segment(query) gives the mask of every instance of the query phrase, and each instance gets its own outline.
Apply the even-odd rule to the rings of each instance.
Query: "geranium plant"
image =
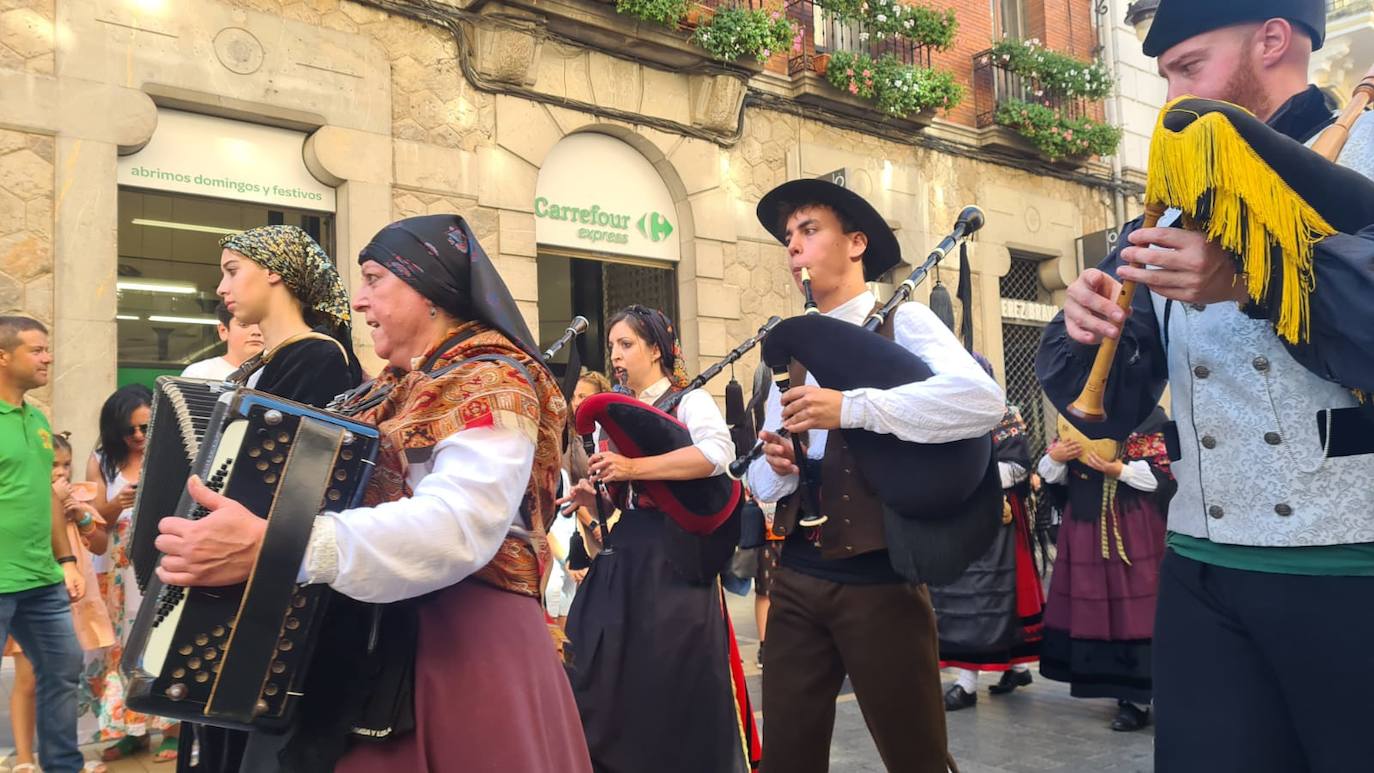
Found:
[[[616,9],[617,13],[656,23],[669,28],[675,28],[686,14],[690,4],[689,0],[616,0]]]
[[[1087,118],[1066,118],[1058,111],[1044,105],[1013,100],[999,106],[995,115],[996,123],[1013,128],[1052,160],[1067,158],[1085,158],[1092,155],[1109,155],[1115,151],[1122,137],[1122,129]]]
[[[815,5],[822,8],[841,21],[860,22],[864,29],[863,35],[871,35],[880,39],[891,37],[903,37],[938,50],[945,50],[953,43],[958,24],[953,9],[940,10],[905,3],[900,0],[815,0]]]
[[[851,95],[873,101],[881,111],[897,116],[906,116],[930,109],[951,109],[963,98],[963,89],[947,71],[915,67],[903,63],[891,54],[886,54],[875,60],[865,53],[833,52],[826,70],[827,80],[837,88]]]
[[[1068,98],[1103,99],[1112,92],[1112,79],[1108,71],[1101,64],[1085,62],[1064,54],[1047,49],[1036,39],[1023,40],[1005,39],[995,44],[988,55],[998,65],[1009,71],[1033,81],[1039,91],[1034,96],[1058,96]]]
[[[709,22],[697,28],[691,39],[718,60],[733,61],[749,57],[765,62],[775,51],[782,51],[794,42],[794,29],[791,21],[778,10],[751,9],[740,6],[727,6],[718,9]]]

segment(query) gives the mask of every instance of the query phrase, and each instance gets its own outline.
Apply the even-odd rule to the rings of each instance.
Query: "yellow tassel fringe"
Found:
[[[1266,301],[1274,250],[1279,250],[1283,284],[1276,332],[1287,341],[1294,344],[1306,341],[1309,334],[1309,297],[1314,288],[1313,253],[1316,242],[1337,232],[1312,206],[1300,197],[1248,144],[1222,112],[1204,114],[1180,132],[1165,129],[1164,118],[1180,100],[1173,101],[1162,110],[1151,142],[1146,199],[1179,209],[1197,220],[1209,239],[1237,257],[1240,270],[1248,276],[1247,293],[1256,302]],[[1206,193],[1212,196],[1211,220],[1204,222],[1198,217],[1198,206]]]

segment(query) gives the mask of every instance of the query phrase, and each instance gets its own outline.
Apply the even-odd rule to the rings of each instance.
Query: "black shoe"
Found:
[[[944,703],[947,711],[955,711],[976,705],[978,697],[976,693],[969,693],[959,684],[955,682],[944,694]]]
[[[757,667],[761,669],[763,668],[763,654],[764,644],[763,640],[760,640],[757,650],[756,661]]]
[[[1149,708],[1141,708],[1127,701],[1118,701],[1119,710],[1111,725],[1112,730],[1122,732],[1132,732],[1149,726],[1151,719]]]
[[[1003,673],[998,683],[988,688],[989,692],[994,695],[998,695],[1010,693],[1019,687],[1029,686],[1034,680],[1029,670],[1023,671],[1009,669]]]

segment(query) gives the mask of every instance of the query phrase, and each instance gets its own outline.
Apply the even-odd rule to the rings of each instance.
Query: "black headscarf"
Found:
[[[461,320],[479,321],[501,332],[515,345],[539,361],[540,354],[512,296],[464,218],[456,215],[429,215],[403,219],[383,228],[360,253],[360,263],[375,261],[403,280],[428,300]]]

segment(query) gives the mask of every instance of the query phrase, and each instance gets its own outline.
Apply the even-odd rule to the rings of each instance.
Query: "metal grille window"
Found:
[[[1050,295],[1041,282],[1039,274],[1040,259],[1013,255],[1009,272],[1000,278],[999,283],[1000,297],[1045,303],[1050,301]]]
[[[1038,325],[1003,322],[1003,339],[1007,401],[1019,409],[1029,431],[1032,463],[1037,464],[1047,445],[1047,428],[1052,418],[1047,418],[1046,400],[1034,372],[1034,361],[1043,329]]]
[[[1034,362],[1043,329],[1041,325],[1024,320],[1003,318],[1003,343],[1006,391],[1008,402],[1019,408],[1029,430],[1032,462],[1037,463],[1047,444],[1047,427],[1053,420],[1034,371]],[[1041,259],[1029,256],[1013,255],[1009,272],[1000,278],[999,287],[1001,299],[1047,303],[1052,301],[1051,295],[1041,282],[1039,274]]]

